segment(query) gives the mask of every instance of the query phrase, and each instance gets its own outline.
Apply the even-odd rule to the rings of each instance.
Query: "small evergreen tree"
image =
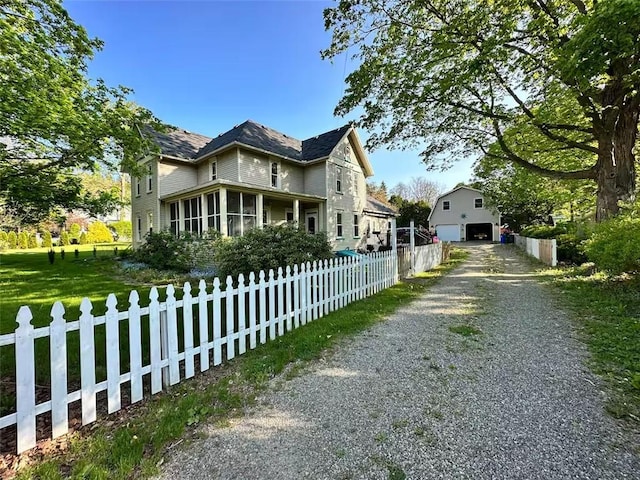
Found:
[[[46,248],[51,248],[52,246],[52,237],[50,232],[49,231],[45,231],[42,236],[43,240],[42,246]]]
[[[35,233],[28,236],[28,248],[38,248],[38,244],[36,235]]]
[[[23,231],[18,234],[18,248],[22,249],[26,249],[28,246],[28,236],[26,232]]]
[[[0,242],[8,242],[8,236],[7,232],[3,231],[0,231]]]
[[[72,223],[69,229],[69,235],[71,239],[74,239],[79,240],[79,239],[81,235],[81,226],[76,223]]]
[[[61,246],[65,246],[70,244],[70,237],[68,232],[64,231],[60,233],[60,244]]]
[[[16,232],[15,231],[11,231],[8,235],[8,245],[9,249],[13,249],[17,248],[18,241]]]
[[[82,232],[80,235],[79,239],[79,243],[80,245],[84,245],[88,243],[87,234],[86,232]]]

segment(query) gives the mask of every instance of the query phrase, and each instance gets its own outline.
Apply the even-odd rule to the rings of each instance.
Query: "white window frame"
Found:
[[[217,168],[217,160],[215,160],[211,162],[210,166],[211,180],[213,181],[218,179]]]
[[[151,164],[149,164],[147,168],[147,174],[146,178],[147,180],[146,184],[147,190],[146,188],[146,193],[151,193],[153,190],[153,172]]]
[[[292,208],[285,208],[285,221],[288,223],[293,224],[295,220],[294,212]],[[287,220],[289,219],[287,218],[290,213],[291,215],[291,220]]]
[[[148,213],[147,211],[147,233],[152,233],[153,225],[153,214],[150,210]]]
[[[443,200],[442,205],[442,210],[445,211],[450,211],[451,209],[451,201],[449,200]]]
[[[184,199],[182,200],[183,204],[184,230],[185,231],[197,234],[201,234],[203,230],[202,217],[202,205],[201,196]],[[196,221],[196,230],[193,229],[193,222]],[[195,203],[196,210],[194,214],[193,207]],[[187,201],[189,206],[187,209]]]
[[[336,166],[336,193],[342,193],[342,186],[343,180],[342,167],[340,166]]]
[[[141,195],[141,179],[138,177],[136,177],[135,188],[135,196],[138,197]]]
[[[353,217],[353,234],[354,238],[359,238],[360,234],[359,233],[359,226],[360,216],[359,214],[354,212]]]
[[[258,203],[258,195],[246,192],[227,190],[227,207],[229,204],[228,195],[231,193],[239,193],[239,213],[231,212],[227,211],[227,230],[228,236],[233,236],[231,226],[233,221],[239,221],[240,231],[240,236],[243,236],[245,232],[245,227],[244,223],[246,218],[253,218],[253,228],[258,227],[258,220],[263,221],[257,218]],[[245,196],[247,195],[254,197],[254,201],[255,209],[253,214],[249,213],[245,213]]]
[[[142,242],[142,219],[140,215],[136,216],[136,237],[138,242]]]
[[[208,230],[213,230],[220,231],[221,227],[220,200],[220,191],[210,193],[206,195],[207,202],[207,222]]]
[[[343,212],[336,212],[336,238],[343,238]]]
[[[270,175],[270,186],[273,188],[280,188],[281,184],[281,163],[274,161],[270,163],[269,167]],[[273,171],[275,165],[275,174]]]
[[[484,201],[482,197],[476,197],[478,198],[474,198],[474,209],[480,209],[484,208]],[[480,202],[480,207],[479,205],[478,207],[476,202],[479,200]]]
[[[169,220],[170,230],[174,235],[178,235],[180,232],[180,210],[179,201],[169,203]],[[172,206],[175,206],[174,213],[175,211],[175,218],[172,218]]]

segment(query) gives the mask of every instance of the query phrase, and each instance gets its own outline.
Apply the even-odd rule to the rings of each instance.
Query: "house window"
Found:
[[[286,222],[289,223],[293,223],[294,221],[294,214],[292,209],[286,209],[285,212]]]
[[[337,228],[336,233],[338,238],[344,237],[343,236],[343,214],[341,213],[337,213],[336,216],[336,226]]]
[[[183,200],[184,222],[184,230],[190,232],[200,234],[202,231],[202,219],[201,202],[200,197],[194,197],[194,198]]]
[[[217,178],[217,161],[213,161],[211,164],[211,180],[216,180]]]
[[[136,237],[138,242],[142,241],[142,220],[140,216],[139,216],[137,217],[136,218]]]
[[[170,230],[173,235],[177,236],[179,232],[179,206],[178,202],[174,202],[169,205],[170,209]]]
[[[336,167],[336,192],[341,193],[342,191],[342,168],[340,167]]]
[[[474,201],[474,208],[479,209],[483,208],[483,198],[475,198]]]
[[[279,188],[279,165],[277,162],[273,162],[272,164],[271,162],[271,186],[275,188]]]
[[[228,232],[229,236],[240,236],[249,230],[255,227],[257,223],[256,200],[256,195],[238,192],[227,191],[227,214]]]
[[[443,210],[447,211],[451,209],[450,201],[446,200],[447,201],[443,201],[442,208]]]
[[[141,192],[141,185],[140,178],[136,177],[135,190],[135,194],[136,196],[140,196]]]
[[[354,214],[353,219],[353,233],[354,237],[359,237],[359,216],[356,214]]]
[[[147,229],[148,233],[152,233],[153,231],[153,213],[149,212],[147,214]]]
[[[152,192],[153,180],[153,175],[152,166],[148,164],[147,175],[147,193],[148,193]]]
[[[212,230],[220,231],[220,193],[218,192],[207,195],[207,224],[209,229]]]
[[[263,208],[262,219],[262,225],[265,226],[269,225],[271,221],[271,212],[270,207],[265,207]]]

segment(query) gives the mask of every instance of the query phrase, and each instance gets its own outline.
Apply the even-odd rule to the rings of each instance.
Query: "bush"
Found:
[[[22,249],[26,249],[28,246],[28,237],[27,233],[23,231],[18,234],[18,248]]]
[[[18,244],[17,236],[16,232],[12,231],[8,233],[8,247],[9,249],[13,249],[17,248],[17,242]]]
[[[49,248],[53,247],[52,246],[52,237],[50,232],[49,231],[45,231],[42,236],[43,241],[42,243],[42,247]]]
[[[87,233],[86,232],[82,232],[79,238],[79,243],[80,245],[84,245],[88,243]]]
[[[584,246],[585,240],[576,234],[569,233],[565,234],[561,234],[556,237],[557,253],[557,261],[579,265],[587,261],[587,257],[584,253]]]
[[[132,225],[130,221],[118,221],[110,224],[110,227],[114,229],[118,236],[118,240],[131,240],[132,236]]]
[[[38,248],[38,244],[36,235],[34,234],[32,234],[28,236],[28,248]]]
[[[61,246],[65,246],[70,244],[70,237],[68,232],[64,231],[62,231],[60,235],[60,240],[59,245]]]
[[[8,236],[7,232],[3,231],[0,231],[0,242],[8,242]]]
[[[596,226],[594,234],[585,244],[585,252],[588,259],[596,264],[596,268],[615,274],[638,271],[640,270],[640,217],[635,216],[631,213],[623,213],[615,218],[603,222]]]
[[[69,229],[69,235],[71,239],[75,239],[78,240],[81,234],[81,226],[76,223],[72,223]]]
[[[88,243],[110,243],[114,241],[112,234],[108,227],[104,223],[97,221],[92,223],[88,226],[88,230],[86,238]]]
[[[243,237],[234,237],[218,242],[215,254],[215,261],[219,277],[224,278],[228,275],[235,277],[241,273],[247,275],[251,272],[258,273],[261,269],[266,272],[270,269],[282,268],[316,260],[331,259],[334,255],[325,233],[310,234],[292,225],[279,226],[266,226],[262,229],[255,228],[246,233]]]
[[[146,264],[153,268],[161,270],[173,270],[181,272],[188,272],[194,268],[206,268],[213,266],[213,259],[214,245],[221,235],[217,232],[209,232],[202,236],[192,235],[186,231],[177,236],[168,231],[149,233],[145,238],[145,242],[133,253],[133,259]]]

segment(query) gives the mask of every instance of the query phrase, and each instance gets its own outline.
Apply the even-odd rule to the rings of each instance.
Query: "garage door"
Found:
[[[437,225],[436,229],[438,237],[441,241],[460,241],[460,229],[459,225],[455,224],[456,225]]]

